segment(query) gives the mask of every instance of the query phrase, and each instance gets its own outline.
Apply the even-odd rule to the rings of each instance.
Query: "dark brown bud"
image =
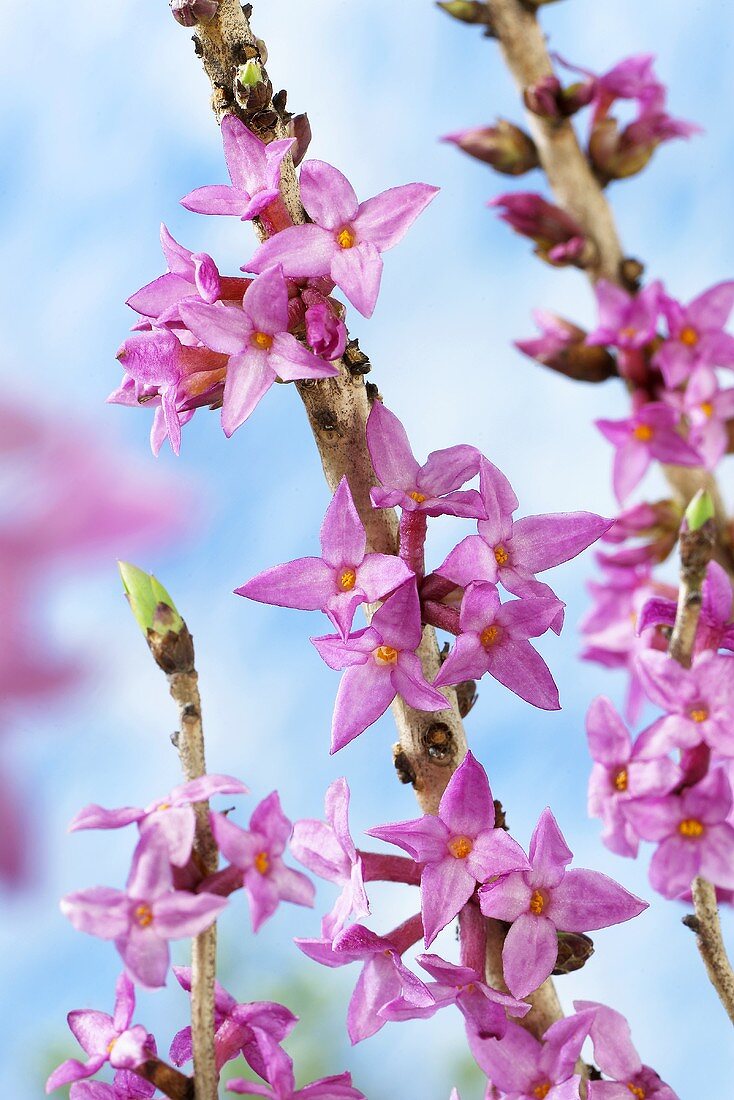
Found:
[[[558,944],[558,954],[555,967],[552,973],[556,976],[572,973],[582,968],[594,952],[593,941],[587,936],[581,933],[557,932]]]
[[[292,149],[293,162],[296,167],[301,163],[307,151],[311,141],[312,133],[307,113],[303,113],[294,116],[290,122],[289,128],[290,136],[295,137],[295,143]]]

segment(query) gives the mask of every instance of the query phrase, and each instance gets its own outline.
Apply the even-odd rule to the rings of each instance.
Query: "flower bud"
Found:
[[[532,112],[542,117],[550,119],[568,118],[592,101],[595,90],[595,81],[590,79],[582,82],[577,82],[565,88],[555,75],[548,75],[524,90],[523,97],[526,107]]]
[[[699,530],[709,520],[714,518],[715,510],[713,499],[708,490],[700,489],[691,500],[685,512],[685,518],[688,530],[694,532]]]
[[[297,167],[305,157],[307,151],[311,141],[312,133],[307,113],[303,113],[294,116],[291,120],[289,126],[289,132],[290,136],[295,138],[295,143],[291,150],[294,166]]]
[[[261,67],[257,61],[251,59],[237,68],[237,79],[243,87],[252,87],[262,82],[263,76]]]
[[[498,196],[489,202],[488,206],[501,208],[500,217],[518,233],[536,242],[536,254],[542,259],[554,266],[572,265],[584,268],[594,257],[594,243],[587,238],[582,228],[562,209],[550,203],[536,193],[518,192]]]
[[[466,24],[478,24],[490,26],[491,22],[491,17],[486,3],[475,0],[438,0],[437,6],[445,11],[448,15]]]
[[[593,942],[587,935],[580,933],[557,932],[558,952],[556,963],[552,972],[554,976],[558,976],[571,973],[582,968],[594,952]]]
[[[344,324],[332,311],[326,299],[321,298],[308,305],[305,314],[306,337],[315,354],[327,360],[332,361],[340,358],[345,349],[347,334]]]
[[[531,340],[515,341],[515,346],[524,354],[551,369],[576,380],[597,383],[605,380],[616,373],[615,360],[606,348],[599,346],[590,346],[585,343],[587,333],[576,325],[547,311],[539,310],[533,314],[542,335]]]
[[[523,174],[540,165],[537,148],[531,137],[518,127],[506,120],[500,119],[494,127],[481,127],[469,129],[445,136],[442,140],[453,143],[469,155],[489,165],[500,173],[515,176]]]
[[[171,10],[174,17],[179,24],[185,27],[191,27],[199,23],[209,23],[217,13],[219,8],[219,0],[169,0]]]
[[[193,640],[184,621],[180,615],[167,591],[154,576],[129,563],[119,562],[118,566],[127,598],[134,616],[145,636],[152,654],[159,667],[168,674],[192,671],[194,666]]]

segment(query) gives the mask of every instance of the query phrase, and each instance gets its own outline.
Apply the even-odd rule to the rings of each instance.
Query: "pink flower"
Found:
[[[708,566],[702,588],[702,599],[701,612],[695,642],[696,653],[706,649],[718,650],[722,648],[734,651],[734,595],[728,574],[717,562],[711,561]],[[640,612],[637,628],[638,634],[651,627],[660,625],[672,627],[675,622],[677,603],[675,599],[662,596],[652,596],[643,606]]]
[[[620,287],[605,280],[600,280],[595,287],[599,316],[599,325],[586,337],[589,345],[609,345],[626,350],[639,349],[650,343],[656,336],[663,289],[659,281],[652,282],[636,295],[631,295]]]
[[[673,748],[693,748],[703,742],[723,756],[734,757],[734,657],[705,651],[695,659],[689,670],[662,652],[641,653],[637,658],[638,673],[644,690],[649,700],[667,712],[666,716],[657,720],[647,733],[648,752],[666,752]]]
[[[337,694],[332,724],[331,753],[335,752],[363,732],[379,718],[398,694],[411,706],[422,711],[439,711],[448,709],[446,698],[426,681],[416,649],[420,643],[422,633],[419,601],[415,581],[410,579],[385,601],[373,617],[370,627],[351,634],[346,640],[335,634],[310,639],[329,668],[345,670]]]
[[[479,892],[481,910],[486,916],[513,923],[505,939],[502,956],[504,975],[508,988],[516,997],[523,997],[537,989],[551,974],[557,959],[557,931],[586,932],[626,921],[640,914],[648,905],[608,877],[596,871],[580,869],[565,870],[573,857],[549,808],[542,813],[531,839],[530,850],[531,870],[505,875],[495,882],[486,883]]]
[[[529,864],[523,850],[504,830],[495,828],[495,807],[485,771],[469,751],[451,778],[440,801],[438,815],[425,815],[418,819],[385,825],[368,830],[368,834],[398,846],[423,865],[421,876],[421,902],[426,947],[430,946],[436,936],[459,912],[473,894],[477,886],[491,877],[526,868]]]
[[[242,871],[242,882],[250,902],[253,931],[257,932],[262,925],[276,910],[281,900],[309,907],[313,905],[315,891],[312,883],[305,875],[287,866],[281,858],[292,831],[291,824],[282,811],[278,794],[275,790],[256,807],[251,817],[249,830],[245,831],[220,813],[211,814],[212,829],[221,851],[234,867]]]
[[[360,204],[349,181],[336,168],[322,161],[312,160],[304,163],[300,174],[301,196],[304,207],[311,220],[309,224],[286,228],[263,243],[256,252],[246,270],[260,273],[278,263],[288,277],[309,278],[328,275],[342,290],[358,311],[368,318],[373,313],[378,295],[383,264],[380,254],[398,243],[418,216],[436,195],[439,188],[417,183],[392,188]]]
[[[227,114],[222,118],[221,127],[225,158],[232,185],[207,185],[192,191],[181,200],[181,204],[190,211],[206,214],[239,216],[243,221],[252,220],[280,195],[279,187],[281,162],[295,141],[291,138],[265,143],[257,137],[235,115]]]
[[[178,305],[181,300],[191,297],[211,303],[222,297],[222,281],[215,263],[211,257],[204,253],[193,253],[175,241],[165,225],[161,223],[160,232],[161,244],[168,267],[167,272],[142,288],[130,297],[126,304],[138,313],[159,323],[163,317],[168,322],[178,318]],[[243,284],[244,280],[226,280]],[[245,292],[243,285],[239,296]]]
[[[701,465],[701,454],[679,433],[680,417],[670,406],[659,402],[651,402],[643,405],[629,418],[616,421],[601,419],[594,422],[602,433],[615,447],[613,470],[613,487],[618,500],[622,504],[642,479],[652,461],[688,466]]]
[[[288,289],[281,267],[274,267],[264,273],[249,286],[240,308],[218,302],[211,304],[190,300],[180,305],[182,319],[192,333],[212,350],[229,356],[224,391],[222,411],[222,427],[228,438],[247,419],[261,398],[279,377],[287,381],[298,379],[332,377],[339,373],[337,368],[309,352],[288,330]]]
[[[632,800],[625,808],[626,815],[640,837],[659,844],[650,862],[649,874],[652,887],[668,898],[682,897],[689,891],[693,879],[700,874],[716,885],[728,889],[734,888],[734,829],[727,820],[732,808],[732,791],[724,769],[719,767],[714,769],[700,782],[676,795]]]
[[[699,366],[734,366],[734,338],[723,330],[734,307],[734,281],[729,280],[715,285],[695,298],[686,306],[666,295],[661,296],[661,307],[668,324],[669,336],[654,355],[653,363],[661,370],[667,386],[672,389],[688,379]]]
[[[226,906],[228,900],[207,893],[193,894],[172,889],[172,875],[165,838],[156,830],[151,830],[141,838],[135,851],[126,891],[98,887],[67,895],[61,902],[61,910],[77,930],[114,941],[130,976],[146,989],[164,985],[169,964],[169,940],[195,936],[210,926]]]
[[[682,393],[666,395],[668,402],[685,415],[689,425],[688,440],[701,457],[702,464],[713,470],[729,449],[728,421],[734,418],[734,388],[722,389],[719,385],[715,372],[710,367],[700,366],[696,370]]]
[[[382,599],[412,576],[411,569],[400,559],[391,555],[366,553],[367,539],[345,475],[341,481],[327,510],[321,529],[322,558],[304,558],[270,568],[235,590],[237,594],[260,602],[307,610],[323,610],[344,640],[348,636],[356,609],[363,603],[372,603]]]
[[[628,1022],[622,1014],[604,1005],[589,1001],[574,1001],[574,1007],[577,1013],[594,1012],[594,1017],[590,1031],[594,1052],[594,1061],[604,1074],[613,1080],[588,1082],[588,1100],[626,1100],[629,1095],[642,1097],[646,1100],[679,1100],[673,1090],[662,1081],[654,1070],[642,1064],[632,1041]]]
[[[257,1039],[262,1055],[262,1075],[269,1084],[264,1085],[242,1078],[231,1079],[227,1084],[227,1089],[232,1092],[245,1095],[266,1097],[270,1100],[365,1100],[363,1094],[352,1085],[350,1073],[345,1073],[317,1080],[300,1089],[296,1089],[293,1062],[283,1049],[264,1035],[259,1035]]]

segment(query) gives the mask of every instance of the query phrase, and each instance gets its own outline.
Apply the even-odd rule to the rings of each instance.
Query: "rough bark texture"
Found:
[[[698,947],[710,980],[718,996],[730,1019],[734,1025],[734,972],[728,958],[723,941],[714,885],[698,876],[692,883],[692,892],[695,910],[695,918],[685,918],[684,922],[696,933]]]

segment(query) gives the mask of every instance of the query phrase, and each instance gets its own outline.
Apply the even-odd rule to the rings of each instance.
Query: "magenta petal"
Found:
[[[116,945],[131,977],[145,988],[158,988],[165,985],[169,962],[169,951],[168,942],[157,934],[153,926],[143,928],[133,921],[125,936],[116,940]]]
[[[194,289],[190,281],[176,274],[166,273],[142,288],[128,298],[126,304],[138,313],[153,319],[157,318],[166,311],[178,305],[181,299],[192,296]]]
[[[613,486],[618,502],[623,503],[632,491],[641,481],[651,462],[651,457],[649,451],[643,444],[634,440],[626,443],[616,451],[613,463]]]
[[[130,898],[146,901],[156,898],[172,887],[172,875],[169,862],[168,847],[164,839],[157,830],[153,830],[142,836],[135,850],[127,883],[127,891]]]
[[[409,491],[415,488],[420,467],[412,452],[405,428],[397,416],[388,409],[379,400],[374,402],[367,421],[367,442],[373,467],[382,485],[389,489],[398,489]]]
[[[207,215],[232,216],[241,217],[249,204],[250,200],[249,193],[236,187],[225,185],[205,185],[191,191],[180,200],[180,204],[189,211]]]
[[[227,305],[219,301],[211,305],[192,298],[181,303],[179,310],[182,319],[189,330],[211,350],[228,355],[238,354],[245,348],[252,329],[251,321],[239,306]]]
[[[343,476],[338,486],[324,517],[320,534],[323,559],[336,569],[342,566],[358,567],[365,557],[366,545],[366,535],[352,496],[346,476]]]
[[[705,328],[721,328],[725,325],[734,306],[734,281],[728,280],[715,285],[691,301],[688,307],[688,314],[693,323]]]
[[[440,818],[454,835],[464,835],[475,838],[479,832],[493,828],[495,820],[495,809],[492,795],[486,772],[470,751],[468,752],[450,780],[440,802],[439,809]]]
[[[533,868],[531,885],[546,888],[555,887],[563,879],[567,865],[571,862],[573,855],[567,845],[556,820],[550,809],[546,808],[542,813],[531,837],[529,855]]]
[[[210,813],[210,820],[213,834],[218,845],[226,859],[234,865],[243,869],[250,867],[261,844],[259,838],[241,828],[224,815],[217,813]]]
[[[493,876],[514,872],[530,870],[530,864],[520,845],[503,830],[490,828],[479,835],[474,842],[473,848],[466,860],[467,868],[479,883],[483,883]]]
[[[455,917],[474,892],[476,881],[466,868],[465,861],[448,854],[440,862],[426,864],[421,877],[421,901],[426,947],[430,946],[438,933],[442,929]]]
[[[447,658],[443,663],[434,682],[435,687],[457,684],[467,680],[478,680],[488,671],[487,654],[476,633],[466,633],[458,636],[454,645]]]
[[[249,319],[254,330],[270,335],[286,332],[288,327],[288,289],[281,267],[275,266],[257,276],[248,287],[243,300],[243,311]]]
[[[700,871],[701,861],[701,845],[679,836],[672,836],[662,841],[651,859],[649,870],[650,881],[653,888],[667,898],[681,897],[689,891],[692,881]]]
[[[350,667],[344,672],[336,697],[332,725],[331,753],[337,751],[364,731],[382,715],[391,703],[396,693],[389,674],[389,666],[379,667],[371,656],[365,664]]]
[[[609,699],[602,695],[593,700],[587,713],[586,724],[589,747],[593,760],[609,766],[621,765],[628,760],[631,750],[631,742],[630,735],[622,719]]]
[[[557,687],[547,666],[541,657],[527,640],[505,637],[487,652],[488,673],[521,698],[535,706],[545,710],[560,710],[560,705]]]
[[[478,473],[481,456],[477,449],[468,445],[459,445],[431,452],[419,474],[417,487],[427,496],[437,497],[457,490]]]
[[[129,923],[130,902],[126,894],[121,891],[104,887],[97,887],[70,894],[61,899],[60,905],[61,911],[77,930],[106,939],[114,939],[125,932]]]
[[[438,192],[439,188],[419,183],[415,183],[391,188],[363,202],[353,223],[360,239],[369,240],[381,253],[395,246],[404,236],[409,228],[420,214],[430,203]]]
[[[286,228],[261,244],[244,270],[260,273],[273,266],[281,265],[285,275],[289,277],[317,277],[329,274],[332,258],[340,249],[331,232],[314,224],[308,224]]]
[[[416,654],[405,651],[399,654],[397,665],[393,667],[391,674],[392,683],[398,694],[412,707],[417,710],[431,712],[440,711],[449,709],[448,700],[435,688],[426,682],[420,660]]]
[[[309,160],[303,164],[300,174],[300,185],[302,202],[310,218],[318,225],[330,230],[338,230],[346,225],[353,224],[358,208],[358,201],[352,186],[344,175],[337,169],[328,163],[318,160]]]
[[[154,907],[154,925],[159,935],[167,939],[179,939],[197,935],[211,925],[227,905],[227,898],[207,893],[193,894],[183,891],[174,891],[157,900]]]
[[[304,610],[317,610],[323,608],[334,593],[335,584],[334,571],[320,558],[311,557],[298,559],[289,563],[273,567],[259,574],[235,591],[239,595],[267,604]]]
[[[436,571],[440,575],[463,587],[478,581],[496,582],[498,578],[498,566],[494,551],[479,535],[470,535],[461,541],[450,553]]]
[[[144,811],[134,807],[124,807],[113,810],[108,810],[95,804],[90,804],[79,811],[68,825],[68,832],[86,829],[116,829],[139,820],[144,816]]]
[[[221,420],[224,433],[228,438],[248,418],[258,403],[274,382],[276,375],[268,363],[268,358],[266,354],[253,348],[230,358],[226,376]]]
[[[57,1067],[46,1082],[46,1092],[49,1093],[59,1087],[91,1076],[97,1072],[107,1060],[106,1055],[99,1054],[89,1059],[86,1063],[82,1063],[76,1059],[67,1060]]]
[[[611,1077],[619,1079],[630,1079],[643,1067],[632,1041],[629,1023],[621,1013],[597,1002],[583,1001],[573,1001],[576,1012],[595,1011],[590,1033],[594,1047],[594,1059],[603,1072]]]
[[[612,526],[613,521],[588,512],[576,512],[529,516],[516,521],[513,525],[512,534],[513,561],[527,571],[534,574],[569,561],[595,542]]]
[[[113,1019],[108,1014],[93,1010],[77,1010],[69,1013],[67,1017],[67,1023],[73,1035],[86,1054],[91,1055],[102,1053],[107,1054],[107,1048],[112,1040],[117,1037],[118,1029],[114,1026]]]
[[[410,578],[387,599],[373,616],[372,628],[379,633],[384,642],[399,650],[414,651],[420,643],[422,633],[419,601],[415,579]]]
[[[679,664],[664,653],[656,651],[649,651],[639,654],[636,662],[637,672],[644,690],[650,701],[664,710],[680,713],[688,703],[693,703],[697,692],[690,673]]]
[[[399,587],[413,575],[407,564],[399,558],[392,555],[374,554],[368,554],[359,566],[357,572],[357,584],[368,602],[375,602]]]
[[[560,930],[572,932],[586,932],[624,922],[638,915],[648,907],[648,903],[634,896],[613,880],[600,872],[580,869],[567,870],[564,878],[553,890],[549,909],[551,917]]]
[[[388,824],[367,830],[367,834],[402,848],[418,862],[434,862],[442,860],[447,854],[447,842],[450,836],[446,826],[438,817],[426,815],[419,819]]]
[[[505,982],[513,996],[522,998],[535,991],[551,974],[556,962],[558,951],[556,928],[552,921],[544,917],[523,913],[513,923],[505,939],[502,956]]]
[[[270,875],[270,880],[277,890],[280,899],[291,903],[309,907],[314,906],[315,889],[314,885],[306,875],[289,867],[281,862],[272,868]]]
[[[116,1031],[121,1032],[130,1026],[135,1008],[135,993],[133,984],[124,972],[117,979],[115,990],[115,1000],[113,1021]]]
[[[383,262],[377,249],[367,241],[349,249],[340,249],[332,256],[330,274],[336,284],[342,289],[349,300],[364,317],[369,318],[373,314],[379,292],[383,266]]]
[[[521,914],[528,911],[533,892],[527,881],[527,876],[522,873],[511,873],[494,883],[489,883],[483,886],[479,892],[480,908],[485,916],[509,922],[515,921]]]

